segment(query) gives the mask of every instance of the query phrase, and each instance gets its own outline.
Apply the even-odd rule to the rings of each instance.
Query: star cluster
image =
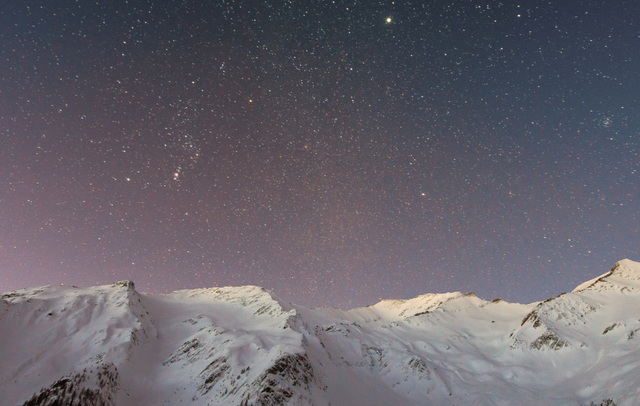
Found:
[[[640,46],[640,18],[633,3],[587,1],[579,4],[542,1],[509,2],[297,1],[58,1],[8,0],[0,8],[0,291],[53,283],[92,285],[132,278],[141,291],[166,292],[184,288],[252,284],[266,287],[285,299],[308,306],[360,307],[385,298],[407,298],[428,292],[473,291],[482,298],[527,302],[546,299],[600,274],[622,257],[638,258],[640,182],[639,60],[633,51]]]

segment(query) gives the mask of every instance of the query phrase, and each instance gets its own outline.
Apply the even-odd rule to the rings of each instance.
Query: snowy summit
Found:
[[[0,296],[0,397],[2,405],[100,405],[117,406],[158,405],[460,405],[640,405],[640,263],[623,259],[609,272],[557,297],[533,304],[513,304],[497,299],[488,303],[469,293],[426,294],[410,300],[384,301],[372,306],[346,311],[328,308],[309,309],[286,303],[262,288],[253,286],[184,290],[165,295],[139,294],[131,281],[90,288],[49,286],[9,292]]]

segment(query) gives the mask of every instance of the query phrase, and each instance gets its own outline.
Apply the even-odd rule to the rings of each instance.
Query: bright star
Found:
[[[392,22],[392,18],[391,17],[387,17],[386,19],[386,23],[390,23]]]

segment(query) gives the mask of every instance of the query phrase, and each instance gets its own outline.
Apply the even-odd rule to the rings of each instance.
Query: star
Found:
[[[601,265],[638,256],[639,151],[638,66],[627,44],[637,40],[637,30],[624,2],[584,2],[580,19],[565,3],[555,1],[543,8],[492,3],[477,8],[464,2],[426,3],[421,7],[394,2],[367,2],[366,12],[350,8],[335,21],[336,2],[292,2],[275,12],[267,2],[255,2],[241,13],[223,1],[207,8],[196,2],[170,2],[172,7],[152,7],[146,2],[108,2],[98,8],[57,6],[35,12],[12,1],[1,12],[12,21],[11,34],[1,38],[8,55],[0,59],[0,175],[0,292],[61,282],[78,285],[132,278],[143,291],[166,292],[182,288],[258,284],[299,305],[351,307],[371,304],[380,298],[408,298],[425,293],[474,290],[480,297],[520,301],[544,300],[600,273]],[[527,25],[513,24],[513,15],[528,19]]]

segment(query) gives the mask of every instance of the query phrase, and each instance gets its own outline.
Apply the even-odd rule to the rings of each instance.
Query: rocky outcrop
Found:
[[[87,370],[58,379],[48,387],[42,389],[28,400],[21,406],[114,406],[114,401],[113,397],[118,388],[119,379],[117,368],[112,364],[107,364],[100,367],[95,374],[93,370]]]

